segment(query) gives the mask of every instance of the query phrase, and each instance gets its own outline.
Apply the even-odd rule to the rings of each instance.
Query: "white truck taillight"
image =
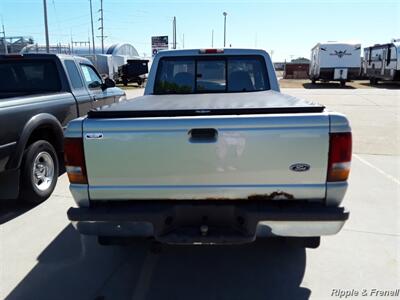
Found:
[[[331,133],[330,136],[329,159],[327,179],[328,182],[342,181],[346,181],[349,175],[350,169],[352,150],[352,136],[350,132],[345,132],[343,133]]]
[[[76,184],[87,184],[87,177],[85,163],[83,147],[83,142],[82,138],[65,138],[64,143],[64,154],[66,169],[70,182]]]

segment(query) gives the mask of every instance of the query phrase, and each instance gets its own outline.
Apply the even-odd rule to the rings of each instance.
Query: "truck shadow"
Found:
[[[17,199],[4,199],[0,201],[0,225],[20,216],[25,213],[36,207],[41,204],[31,204],[25,203]],[[59,177],[63,175],[65,172],[65,167],[63,166],[61,167],[60,168]]]
[[[377,84],[373,85],[372,85],[368,82],[364,82],[359,84],[361,85],[375,88],[384,89],[392,89],[397,90],[395,89],[400,89],[400,82],[381,82]]]
[[[5,223],[29,211],[37,206],[37,204],[32,204],[22,203],[17,199],[3,199],[5,200],[1,200],[0,211],[0,225]]]
[[[325,83],[319,83],[312,84],[311,82],[307,82],[302,84],[305,89],[354,89],[356,88],[347,84],[343,87],[340,86],[340,83],[333,82]]]
[[[37,264],[6,298],[7,300],[20,299],[88,299],[92,300],[147,299],[287,299],[308,299],[311,293],[308,289],[300,287],[305,270],[306,260],[306,249],[290,247],[276,240],[259,240],[252,244],[236,246],[162,246],[156,249],[151,241],[137,241],[128,246],[99,246],[96,239],[92,237],[80,237],[70,224],[55,238],[39,256]]]

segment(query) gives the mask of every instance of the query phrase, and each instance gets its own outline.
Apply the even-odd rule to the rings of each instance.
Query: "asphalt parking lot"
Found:
[[[74,204],[68,189],[68,180],[65,174],[60,177],[55,192],[46,202],[34,208],[15,206],[0,209],[0,263],[0,299],[205,299],[334,299],[333,290],[358,291],[360,295],[346,299],[376,299],[374,296],[361,297],[361,293],[365,290],[370,293],[372,289],[391,290],[400,289],[400,90],[375,89],[320,89],[316,90],[298,89],[284,89],[283,92],[322,103],[330,109],[344,113],[349,117],[353,128],[354,148],[350,185],[343,204],[351,210],[350,219],[338,235],[323,238],[320,247],[312,250],[285,246],[282,242],[271,240],[259,240],[253,244],[238,246],[165,246],[155,250],[149,241],[139,242],[125,247],[117,246],[107,247],[99,246],[94,237],[80,237],[69,223],[65,211]],[[141,89],[128,90],[128,96],[140,95]]]

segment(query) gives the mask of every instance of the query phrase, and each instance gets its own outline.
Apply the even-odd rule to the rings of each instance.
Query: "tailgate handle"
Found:
[[[192,129],[188,132],[189,136],[189,141],[193,143],[209,143],[216,142],[218,136],[218,132],[216,129],[212,128],[195,128],[197,129]]]

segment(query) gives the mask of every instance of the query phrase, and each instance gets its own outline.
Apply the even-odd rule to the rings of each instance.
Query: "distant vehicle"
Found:
[[[321,236],[339,233],[350,213],[340,205],[346,191],[351,159],[351,129],[344,115],[327,110],[321,105],[281,94],[272,63],[268,54],[262,49],[211,49],[161,51],[155,56],[143,97],[89,112],[88,116],[70,122],[65,135],[66,166],[70,182],[70,188],[78,207],[68,209],[68,218],[81,234],[98,236],[101,243],[111,243],[122,237],[153,237],[160,242],[176,244],[231,244],[252,242],[259,236],[279,236],[307,247],[318,247]]]
[[[356,78],[360,75],[361,65],[361,44],[354,44],[333,42],[323,43],[319,43],[311,49],[311,61],[310,65],[309,76],[313,84],[318,80],[326,82],[333,81],[339,81],[342,87],[348,81]]]
[[[125,93],[120,89],[115,87],[115,82],[109,79],[103,81],[90,61],[84,58],[66,55],[44,54],[27,54],[23,55],[0,55],[0,195],[0,199],[15,199],[19,197],[28,202],[35,203],[40,203],[50,196],[56,184],[60,166],[63,161],[63,132],[69,121],[79,116],[86,115],[89,110],[105,105],[120,101],[125,98]]]
[[[364,48],[364,56],[363,75],[369,78],[371,84],[377,84],[379,80],[396,81],[400,81],[400,38],[387,44],[377,44],[370,47]]]
[[[126,62],[128,63],[118,67],[118,71],[116,80],[123,83],[124,86],[126,86],[131,82],[136,83],[140,86],[145,82],[146,78],[145,76],[148,72],[148,64],[149,60],[135,59],[134,61],[133,59]]]

